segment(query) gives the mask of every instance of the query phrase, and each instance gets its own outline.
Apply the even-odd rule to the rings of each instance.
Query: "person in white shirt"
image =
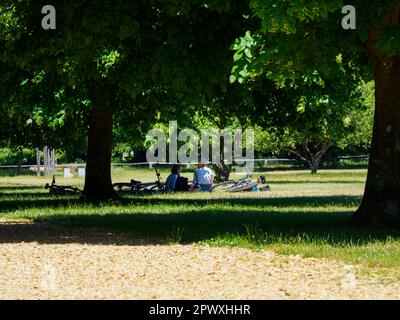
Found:
[[[206,164],[201,164],[199,163],[197,168],[194,174],[193,181],[193,190],[209,191],[211,189],[213,180],[213,174],[212,169],[208,168]]]

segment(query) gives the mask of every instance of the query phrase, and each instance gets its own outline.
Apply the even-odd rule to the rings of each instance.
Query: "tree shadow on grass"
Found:
[[[311,179],[307,180],[279,180],[269,181],[270,185],[277,184],[275,185],[286,184],[300,184],[304,185],[311,184],[364,184],[366,180],[356,180],[358,179],[350,180],[316,180]]]
[[[41,188],[45,189],[41,186],[30,186],[22,185],[20,186],[2,186],[0,187],[0,191],[9,191],[7,192],[13,191],[18,193],[25,190],[37,190]]]
[[[290,213],[272,212],[239,211],[234,209],[214,210],[210,208],[200,212],[188,210],[184,210],[180,213],[164,214],[128,213],[78,214],[69,214],[42,216],[35,219],[33,224],[10,224],[0,225],[0,243],[15,243],[35,241],[41,243],[78,243],[132,245],[155,244],[164,243],[169,239],[178,239],[182,243],[189,243],[212,240],[216,238],[223,240],[227,243],[236,238],[232,243],[244,242],[248,244],[266,244],[281,243],[285,244],[306,243],[321,244],[335,246],[357,246],[377,241],[383,241],[389,238],[400,239],[400,230],[376,229],[359,229],[351,228],[343,224],[349,217],[351,213],[344,211],[334,211],[328,212],[310,211],[306,213],[301,211],[291,211]],[[95,229],[95,235],[91,236]],[[36,230],[32,231],[33,225]]]
[[[132,233],[125,233],[118,230],[112,230],[109,228],[96,228],[92,226],[91,228],[80,228],[72,225],[65,227],[61,225],[48,223],[42,221],[30,223],[14,221],[0,221],[0,244],[19,244],[28,243],[51,244],[82,244],[105,245],[127,245],[136,246],[152,244],[161,244],[166,242],[163,239],[154,237],[153,238],[135,235]]]
[[[14,196],[12,199],[6,199],[12,195],[4,195],[0,196],[0,211],[5,213],[10,212],[17,210],[31,209],[38,208],[36,209],[45,208],[54,208],[65,207],[71,205],[84,203],[75,198],[68,197],[62,198],[55,198],[45,194],[27,193],[29,194],[19,194],[18,196]],[[7,198],[4,200],[1,198]]]
[[[92,209],[85,214],[85,204],[75,198],[56,198],[44,193],[27,192],[19,194],[17,199],[0,198],[0,211],[7,217],[12,217],[15,210],[39,209],[44,211],[48,208],[55,209],[50,215],[42,214],[34,219],[33,224],[25,223],[0,223],[0,243],[15,243],[35,241],[41,243],[77,243],[137,245],[162,243],[169,239],[177,239],[184,243],[188,243],[211,240],[217,238],[228,240],[232,238],[241,238],[244,242],[258,244],[307,242],[328,244],[333,246],[350,245],[360,245],[378,240],[384,240],[390,237],[398,239],[400,230],[376,229],[357,229],[348,227],[344,223],[351,215],[347,208],[356,206],[361,198],[357,196],[346,196],[288,197],[272,198],[273,193],[264,198],[193,198],[193,195],[177,197],[128,197],[101,205],[101,214]],[[151,213],[147,213],[148,205],[152,205]],[[172,210],[168,213],[164,213],[166,207]],[[76,207],[84,213],[77,213]],[[57,214],[58,207],[63,209]]]
[[[124,207],[139,205],[161,205],[184,206],[204,206],[212,204],[225,204],[234,206],[241,205],[251,207],[270,206],[287,207],[337,205],[342,206],[357,205],[361,198],[358,196],[334,195],[336,196],[292,197],[280,197],[274,198],[270,197],[260,198],[199,198],[186,197],[178,198],[168,198],[168,196],[159,197],[149,196],[123,198],[109,202],[93,204],[91,205],[108,205]],[[0,212],[11,212],[16,210],[31,209],[68,207],[78,205],[85,205],[84,202],[75,197],[56,197],[43,193],[21,193],[12,199],[12,195],[0,196]],[[2,197],[7,199],[1,199]]]
[[[56,205],[60,203],[66,202],[66,200],[75,202],[76,199],[72,197],[58,198],[58,199],[51,195],[47,193],[39,192],[23,192],[18,194],[6,193],[0,193],[0,201],[5,209],[11,203],[10,209],[13,207],[13,203],[22,202],[29,204],[32,199],[34,201],[49,200],[48,203],[52,202]]]

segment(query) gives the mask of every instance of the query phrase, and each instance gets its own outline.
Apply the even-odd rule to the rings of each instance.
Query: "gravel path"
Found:
[[[237,248],[215,248],[193,245],[165,245],[152,239],[139,239],[131,235],[110,233],[100,230],[76,229],[67,229],[44,225],[0,221],[0,299],[367,299],[400,299],[400,283],[380,284],[378,278],[363,278],[355,274],[355,267],[328,260],[280,256],[268,251],[254,251]]]

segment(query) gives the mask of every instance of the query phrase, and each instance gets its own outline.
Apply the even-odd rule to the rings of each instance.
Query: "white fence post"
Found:
[[[72,172],[71,171],[70,167],[64,166],[64,178],[72,178],[73,176]]]
[[[85,166],[78,166],[78,176],[81,177],[85,177]]]
[[[41,175],[41,171],[40,173],[41,167],[41,161],[40,152],[39,148],[36,148],[36,154],[37,166],[36,170],[37,168],[37,176],[40,177]]]
[[[51,149],[48,148],[48,175],[51,175],[52,174],[51,161]]]
[[[52,174],[55,175],[55,151],[56,150],[52,149],[51,154],[51,162],[52,170]]]
[[[48,150],[47,146],[44,146],[44,176],[47,176],[48,172],[47,174],[47,159],[48,155],[47,148]]]

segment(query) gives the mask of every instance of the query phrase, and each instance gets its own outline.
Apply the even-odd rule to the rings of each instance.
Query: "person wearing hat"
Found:
[[[181,169],[179,164],[174,164],[171,170],[171,174],[167,177],[166,184],[165,183],[166,192],[171,192],[175,191],[177,181],[180,176]]]
[[[208,191],[212,188],[213,174],[212,170],[205,164],[203,163],[199,163],[197,168],[194,174],[193,180],[193,184],[191,190],[193,191],[197,190],[202,191]]]

